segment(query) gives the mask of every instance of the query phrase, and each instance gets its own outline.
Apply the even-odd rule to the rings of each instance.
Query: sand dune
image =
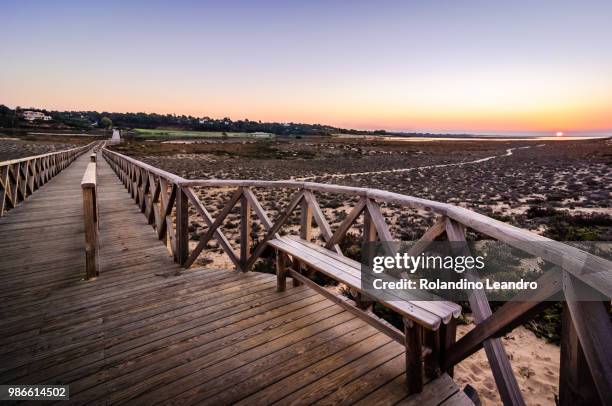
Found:
[[[502,339],[512,365],[513,370],[527,405],[555,405],[555,396],[558,392],[560,348],[536,337],[532,332],[520,326]],[[483,405],[502,405],[484,350],[480,350],[465,360],[455,368],[454,378],[461,387],[470,384],[477,390],[482,401]],[[475,326],[471,325],[458,326],[458,338],[463,336]]]

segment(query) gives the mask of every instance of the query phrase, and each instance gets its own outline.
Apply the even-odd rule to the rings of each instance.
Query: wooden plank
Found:
[[[152,332],[137,336],[132,333],[125,333],[115,338],[113,342],[124,341],[129,335],[133,336],[132,343],[125,342],[121,347],[129,348],[128,352],[114,351],[109,351],[104,364],[109,368],[109,373],[116,371],[136,373],[138,371],[144,372],[143,367],[148,373],[159,374],[162,361],[171,356],[177,357],[186,349],[195,349],[202,344],[202,339],[206,336],[206,343],[227,335],[229,327],[236,335],[249,326],[255,327],[257,321],[261,322],[264,318],[258,316],[259,312],[273,310],[264,317],[272,321],[281,314],[288,314],[298,308],[304,307],[304,303],[315,303],[311,297],[304,299],[305,295],[297,294],[302,297],[298,301],[290,295],[280,299],[276,294],[278,300],[274,302],[269,301],[274,297],[267,297],[267,304],[257,300],[257,309],[253,310],[253,302],[237,305],[230,301],[223,304],[225,310],[219,311],[217,306],[211,306],[209,314],[205,314],[207,309],[200,309],[199,313],[204,315],[198,319],[187,318],[183,325],[174,323],[179,328],[170,328],[168,324],[173,319],[168,319],[164,326],[157,323],[157,330],[145,329]],[[166,347],[162,351],[158,351],[141,360],[132,358],[156,348],[160,339],[173,344]],[[72,382],[71,387],[75,392],[78,387],[87,387],[85,382],[77,383]],[[135,346],[134,342],[145,343],[141,346]],[[152,334],[156,338],[153,340],[148,339]],[[94,395],[97,388],[92,388]]]
[[[325,288],[320,286],[310,279],[290,268],[288,272],[290,276],[299,280],[304,284],[335,303],[340,305],[351,313],[380,331],[399,343],[404,344],[404,334],[396,328],[384,320],[379,318],[372,313],[360,309],[350,303],[350,299],[343,296],[335,295]]]
[[[401,346],[393,341],[371,351],[359,358],[338,368],[338,365],[322,379],[316,381],[308,384],[296,390],[281,401],[286,404],[312,404],[318,401],[325,396],[334,393],[346,382],[351,382],[355,380],[363,379],[373,370],[379,365],[384,364],[402,354]],[[304,373],[294,379],[301,379],[289,387],[290,388],[308,383],[313,377],[302,377],[310,373],[307,369]],[[320,368],[316,368],[309,374],[318,373]]]
[[[201,404],[218,405],[233,404],[248,395],[254,394],[281,379],[289,377],[307,367],[339,352],[344,351],[351,346],[369,338],[378,332],[357,319],[352,319],[325,330],[298,343],[235,369],[229,373],[216,377],[195,389],[191,390],[185,396],[181,394],[176,402],[187,404]]]
[[[306,342],[316,345],[323,339],[327,339],[332,331],[336,331],[341,335],[345,332],[347,324],[356,325],[355,321],[350,314],[344,312],[330,318],[322,320],[306,329],[299,330],[272,340],[263,348],[255,348],[241,353],[231,360],[225,360],[187,378],[191,387],[188,391],[184,392],[173,398],[173,402],[185,404],[232,404],[225,401],[220,402],[219,398],[227,399],[231,397],[236,397],[237,393],[245,394],[248,384],[254,379],[259,379],[258,375],[269,369],[273,369],[275,377],[286,376],[288,368],[295,367],[295,365],[288,365],[287,359],[291,361],[302,353],[310,350]],[[228,388],[215,399],[206,399],[213,393],[218,392],[221,387]],[[247,384],[240,387],[229,396],[225,396],[228,389],[240,385],[242,382]],[[303,361],[310,361],[306,357],[302,357]]]
[[[430,406],[442,404],[444,401],[460,391],[457,385],[447,374],[443,374],[443,375],[425,385],[422,392],[410,396],[397,403],[397,405],[408,406]]]
[[[466,393],[460,390],[444,401],[440,406],[474,406],[474,401],[467,396]]]
[[[286,336],[297,330],[305,329],[310,326],[314,327],[317,323],[328,318],[341,314],[342,310],[326,301],[321,301],[285,314],[276,320],[272,319],[268,322],[253,326],[252,328],[239,330],[234,334],[212,342],[207,346],[196,350],[194,359],[186,361],[171,370],[174,385],[166,386],[162,384],[168,380],[167,374],[157,373],[139,381],[139,385],[135,385],[131,381],[125,390],[112,393],[110,401],[115,402],[131,399],[137,396],[140,404],[150,404],[156,401],[165,402],[188,389],[199,385],[201,371],[225,359],[233,357],[257,347],[261,355],[266,355],[275,349],[270,343],[281,337]],[[301,339],[301,335],[295,334],[292,336]],[[155,373],[155,365],[149,366]],[[283,347],[287,344],[280,342]]]
[[[399,355],[375,367],[367,373],[347,384],[340,386],[330,394],[316,401],[314,405],[352,405],[383,385],[388,382],[393,382],[393,380],[398,374],[402,373],[405,367],[405,363],[403,355]],[[370,404],[379,405],[386,401],[386,396],[381,396],[378,401]]]
[[[252,236],[251,238],[252,228],[251,205],[249,201],[242,190],[240,201],[240,207],[241,211],[240,218],[240,261],[243,266],[246,264],[252,243]]]

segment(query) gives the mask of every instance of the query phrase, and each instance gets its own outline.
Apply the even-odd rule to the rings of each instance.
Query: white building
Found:
[[[52,120],[52,117],[44,114],[43,112],[33,111],[29,111],[23,111],[22,115],[24,119],[31,122],[31,121],[40,120],[47,121]]]

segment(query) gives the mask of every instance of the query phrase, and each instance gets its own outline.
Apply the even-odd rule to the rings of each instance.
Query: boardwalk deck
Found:
[[[411,404],[464,404],[470,401],[446,374],[425,386],[424,392],[408,399],[406,395],[404,347],[314,291],[302,285],[277,294],[273,275],[222,270],[183,269],[176,265],[104,159],[98,159],[100,223],[100,278],[84,282],[85,259],[80,180],[89,159],[85,154],[0,222],[0,384],[69,384],[71,404],[165,403],[198,404],[320,403],[325,404]]]

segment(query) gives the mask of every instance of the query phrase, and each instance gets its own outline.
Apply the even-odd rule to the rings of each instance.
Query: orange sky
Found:
[[[64,110],[138,111],[270,121],[322,123],[348,128],[443,132],[612,132],[612,29],[607,18],[612,12],[611,3],[576,4],[518,1],[505,4],[471,0],[459,7],[447,2],[387,3],[377,8],[371,3],[351,2],[351,6],[328,2],[290,3],[265,1],[255,6],[250,1],[232,6],[214,2],[142,3],[109,2],[103,5],[64,1],[31,5],[25,2],[6,3],[0,16],[0,33],[6,38],[0,51],[0,104]]]

